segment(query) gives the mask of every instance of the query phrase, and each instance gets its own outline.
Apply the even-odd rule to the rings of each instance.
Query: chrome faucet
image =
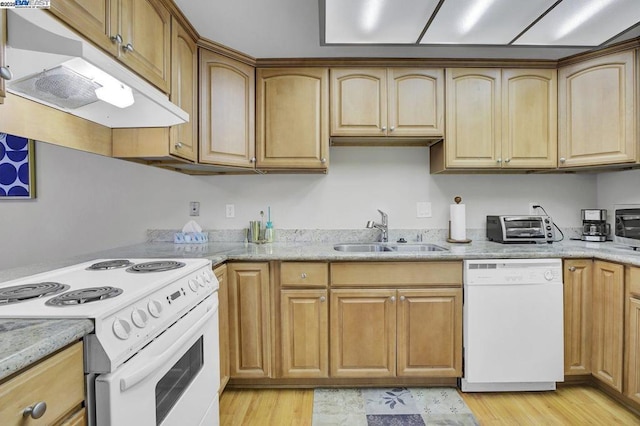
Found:
[[[365,228],[375,228],[381,230],[380,242],[388,242],[388,215],[384,212],[378,209],[378,211],[381,215],[382,219],[382,223],[378,224],[373,221],[368,221]]]

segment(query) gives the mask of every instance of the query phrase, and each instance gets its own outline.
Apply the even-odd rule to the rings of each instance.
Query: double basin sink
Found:
[[[334,249],[337,251],[346,252],[367,252],[371,253],[380,252],[428,252],[447,251],[447,249],[434,244],[391,243],[342,243],[334,245]]]

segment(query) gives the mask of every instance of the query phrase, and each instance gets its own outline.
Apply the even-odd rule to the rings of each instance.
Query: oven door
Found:
[[[217,293],[214,293],[189,312],[114,372],[97,376],[95,382],[96,424],[100,426],[134,425],[138,426],[209,425],[219,425],[218,405],[219,375],[218,306]]]

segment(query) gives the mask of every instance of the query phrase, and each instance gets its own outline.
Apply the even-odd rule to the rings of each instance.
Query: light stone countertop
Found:
[[[0,283],[30,275],[95,259],[134,258],[210,258],[214,265],[227,261],[399,261],[453,260],[491,258],[591,258],[640,266],[640,252],[611,242],[597,243],[570,240],[548,244],[502,244],[486,241],[474,241],[469,244],[454,244],[438,240],[429,241],[449,250],[438,252],[391,252],[359,253],[339,252],[333,249],[334,242],[279,242],[262,245],[233,242],[210,242],[206,244],[174,244],[170,242],[152,242],[102,251],[71,258],[58,262],[49,262],[0,271]],[[0,380],[18,370],[91,332],[93,328],[91,320],[27,320],[5,319],[0,321]]]

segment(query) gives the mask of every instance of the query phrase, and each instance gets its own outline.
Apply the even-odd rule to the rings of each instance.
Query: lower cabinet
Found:
[[[331,333],[330,337],[331,357],[331,377],[459,377],[462,373],[462,290],[458,288],[434,288],[430,289],[331,289]]]
[[[235,378],[265,378],[270,377],[271,371],[270,317],[269,276],[269,263],[228,263],[227,268],[227,276],[229,292],[229,335],[230,377]]]
[[[34,365],[0,384],[0,423],[4,426],[35,424],[50,425],[63,425],[68,426],[85,424],[84,392],[83,347],[82,343],[78,342]],[[46,403],[46,410],[40,419],[32,421],[23,415],[26,409],[41,403]]]
[[[219,301],[218,315],[219,317],[219,346],[220,368],[220,388],[219,393],[221,394],[229,380],[230,376],[229,343],[229,294],[227,278],[227,265],[222,265],[215,268],[214,272],[219,283],[218,297]]]
[[[593,287],[592,320],[593,324],[592,345],[592,375],[598,380],[616,390],[622,392],[624,338],[624,304],[625,300],[624,285],[624,265],[601,261],[594,261],[593,278]]]
[[[565,376],[578,375],[587,375],[591,373],[591,342],[592,324],[591,320],[592,314],[592,279],[593,261],[589,259],[566,259],[564,263],[564,370]]]
[[[627,334],[626,341],[627,345],[626,350],[627,361],[626,384],[625,395],[635,402],[640,403],[640,267],[626,267],[625,279],[627,284],[628,317],[626,330]]]

